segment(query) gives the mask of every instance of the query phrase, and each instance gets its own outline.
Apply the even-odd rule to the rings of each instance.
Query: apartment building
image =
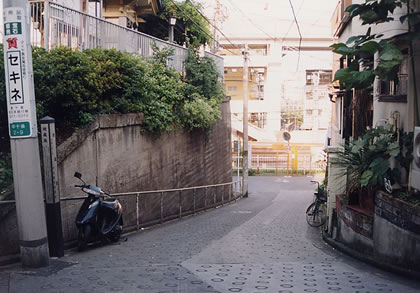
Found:
[[[320,68],[328,71],[331,67],[331,54],[329,46],[332,42],[332,38],[326,37],[302,38],[300,53],[298,48],[299,44],[299,38],[273,39],[261,37],[230,37],[229,40],[220,39],[221,48],[218,53],[224,57],[225,64],[224,77],[226,94],[231,97],[231,113],[237,118],[242,119],[244,90],[243,83],[243,60],[242,51],[246,44],[249,54],[248,83],[248,94],[249,100],[248,104],[249,114],[248,121],[255,126],[262,132],[274,134],[282,130],[285,124],[291,123],[293,119],[287,116],[290,112],[284,111],[289,109],[293,112],[302,114],[305,90],[305,68]],[[296,67],[296,62],[298,54],[301,54],[301,61],[299,71]],[[282,118],[282,112],[286,116],[286,120]],[[295,82],[301,79],[301,85]],[[318,129],[318,126],[312,128]]]
[[[332,80],[332,70],[326,70],[312,69],[310,70],[306,70],[306,78],[305,93],[303,107],[303,124],[301,128],[305,130],[327,130],[330,124],[331,116],[331,103],[329,97],[329,86]]]

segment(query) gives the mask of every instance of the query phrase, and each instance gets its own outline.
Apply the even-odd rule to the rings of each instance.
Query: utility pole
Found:
[[[217,42],[218,38],[217,37],[216,28],[218,25],[223,23],[227,18],[226,8],[221,4],[220,0],[216,0],[213,17],[213,35],[214,43],[211,49],[212,53],[216,53],[218,48],[217,46]]]
[[[9,133],[10,137],[17,219],[18,225],[21,260],[23,267],[40,267],[49,265],[49,260],[46,223],[38,142],[32,62],[32,55],[30,39],[30,27],[29,2],[25,0],[3,0],[4,35],[3,39],[8,120]]]
[[[246,43],[244,49],[242,53],[244,58],[243,77],[243,137],[243,189],[242,193],[244,197],[248,197],[248,53],[248,46]]]

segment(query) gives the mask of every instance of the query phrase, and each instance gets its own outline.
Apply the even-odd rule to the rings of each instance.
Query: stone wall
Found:
[[[80,183],[73,175],[75,171],[81,172],[85,181],[89,184],[97,185],[110,193],[117,193],[180,188],[231,182],[231,134],[229,101],[224,101],[221,106],[222,119],[208,132],[189,132],[178,130],[159,136],[150,135],[142,132],[142,114],[110,115],[101,116],[86,129],[78,131],[58,147],[58,173],[60,194],[62,198],[68,198],[86,195],[72,186]],[[184,192],[181,199],[183,211],[192,210],[194,196],[198,208],[211,201],[221,202],[222,196],[226,201],[231,195],[231,187],[211,188],[205,190]],[[74,221],[82,201],[75,201],[65,201],[61,202],[63,229],[64,241],[76,240],[77,232]],[[141,195],[139,202],[141,212],[140,219],[142,223],[156,220],[160,215],[160,194]],[[132,224],[136,217],[136,197],[121,197],[124,210],[124,222]],[[179,193],[164,193],[164,216],[178,213]],[[16,231],[7,231],[0,225],[1,236],[16,238]],[[0,249],[0,257],[5,254]]]

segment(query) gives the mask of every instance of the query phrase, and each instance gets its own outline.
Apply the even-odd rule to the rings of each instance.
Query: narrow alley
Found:
[[[369,292],[419,292],[420,283],[391,274],[355,260],[338,252],[322,241],[319,229],[308,226],[305,219],[305,210],[312,199],[314,186],[310,182],[310,177],[250,177],[250,197],[228,205],[191,217],[129,235],[117,244],[90,248],[85,252],[67,251],[64,258],[53,260],[53,264],[48,268],[24,271],[17,265],[0,269],[0,293],[50,292],[228,292]]]

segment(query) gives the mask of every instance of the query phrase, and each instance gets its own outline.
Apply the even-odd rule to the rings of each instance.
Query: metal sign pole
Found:
[[[5,71],[5,77],[8,114],[9,133],[11,141],[11,148],[16,208],[19,231],[20,249],[22,265],[26,267],[41,267],[49,264],[48,248],[44,205],[37,130],[32,61],[32,54],[30,40],[30,26],[29,2],[25,0],[3,0],[4,35],[3,40]]]
[[[248,45],[245,46],[243,53],[244,58],[243,77],[243,90],[244,94],[243,101],[243,182],[242,191],[243,197],[248,197]]]

